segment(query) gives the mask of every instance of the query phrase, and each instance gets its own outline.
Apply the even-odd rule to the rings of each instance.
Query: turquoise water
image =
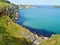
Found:
[[[27,9],[24,9],[20,10],[20,15],[21,17],[25,17],[26,20],[24,20],[23,25],[26,25],[33,28],[40,29],[44,29],[48,31],[54,32],[55,33],[60,34],[60,8],[31,8]],[[18,22],[22,22],[21,21],[19,21],[23,19],[19,19]]]

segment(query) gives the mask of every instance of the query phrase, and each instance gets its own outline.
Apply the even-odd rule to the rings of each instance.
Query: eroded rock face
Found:
[[[4,9],[0,9],[0,16],[8,15],[7,14],[7,12],[5,8]]]
[[[12,9],[8,6],[4,7],[0,7],[0,13],[2,13],[2,15],[9,15],[11,10]]]
[[[0,16],[2,16],[3,11],[0,9]]]
[[[44,38],[38,36],[37,34],[31,33],[29,35],[29,32],[25,33],[24,31],[20,31],[20,34],[22,34],[24,38],[29,39],[30,39],[33,45],[39,45],[43,40],[47,40],[46,39],[42,39]]]
[[[34,45],[39,45],[42,41],[38,39],[34,41],[33,44]]]
[[[16,12],[14,17],[17,21],[18,17],[18,12]]]

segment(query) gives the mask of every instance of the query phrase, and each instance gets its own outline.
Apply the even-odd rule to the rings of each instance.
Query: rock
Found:
[[[16,21],[18,18],[18,12],[16,12],[15,17]]]
[[[42,41],[38,39],[34,41],[33,40],[33,45],[39,45]]]
[[[46,37],[42,37],[46,40],[50,39],[47,37]]]
[[[30,39],[32,44],[35,45],[39,45],[43,40],[48,39],[47,37],[43,37],[43,38],[38,36],[37,34],[31,33],[29,35],[29,31],[28,33],[23,32],[25,31],[20,31],[20,35],[21,34],[25,37],[23,38]]]

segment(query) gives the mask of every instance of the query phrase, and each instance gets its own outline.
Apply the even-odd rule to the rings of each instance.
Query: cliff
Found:
[[[30,33],[32,32],[28,31],[29,30],[15,23],[11,20],[7,14],[3,14],[7,11],[4,11],[4,9],[10,6],[11,6],[11,5],[5,2],[3,3],[4,2],[0,2],[0,11],[1,9],[0,14],[0,45],[32,45],[30,40],[27,39],[21,34],[25,32],[26,33]],[[24,31],[21,33],[19,32]],[[28,35],[27,34],[27,36],[28,36]]]
[[[0,18],[0,39],[3,39],[1,40],[0,41],[0,45],[3,45],[1,44],[5,45],[18,45],[16,44],[21,45],[22,44],[23,45],[27,45],[26,42],[28,43],[28,42],[23,36],[20,32],[20,31],[24,31],[21,33],[27,32],[25,33],[30,33],[28,30],[19,25],[14,23],[8,16],[3,16],[1,17]],[[28,36],[28,35],[27,34],[27,36]],[[24,43],[23,44],[23,42],[24,42]],[[30,42],[29,41],[29,43],[30,43]],[[8,43],[9,43],[10,44],[8,44]]]

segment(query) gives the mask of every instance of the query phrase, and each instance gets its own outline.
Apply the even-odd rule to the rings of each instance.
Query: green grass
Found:
[[[15,36],[20,38],[21,37],[23,36],[20,36],[20,31],[22,31],[28,33],[29,32],[30,33],[27,29],[15,23],[7,16],[2,16],[4,17],[0,17],[0,26],[5,28],[7,32],[9,32],[11,36],[14,36],[15,38]],[[8,23],[9,23],[9,24],[8,25]],[[1,29],[2,29],[2,28],[1,27]]]
[[[60,45],[60,35],[56,35],[52,37],[48,40],[46,40],[39,45]]]
[[[0,45],[31,45],[31,43],[26,40],[20,33],[20,31],[22,31],[28,33],[28,30],[25,28],[15,23],[7,16],[3,16],[1,17],[0,18],[0,37],[1,41],[0,39]]]
[[[19,32],[22,31],[26,33],[30,33],[29,34],[31,33],[25,28],[15,23],[6,15],[4,16],[0,16],[0,45],[33,45],[29,42],[31,41],[29,41],[23,37],[23,35]],[[0,9],[1,9],[12,6],[12,5],[5,2],[0,1]]]
[[[12,5],[5,2],[0,2],[0,8],[2,8],[7,7]]]
[[[29,43],[23,38],[22,39],[14,37],[8,36],[1,36],[0,34],[0,45],[32,45]]]

